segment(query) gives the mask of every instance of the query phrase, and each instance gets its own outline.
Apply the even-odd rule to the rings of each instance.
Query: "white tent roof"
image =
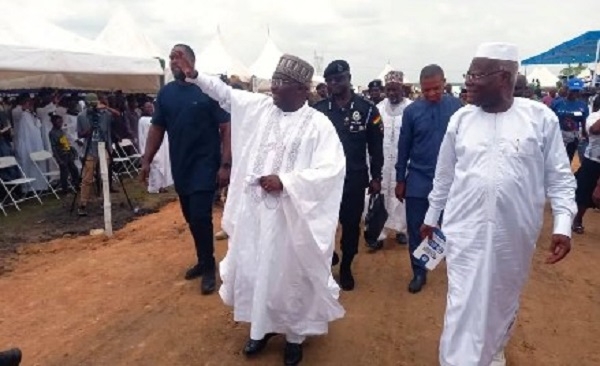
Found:
[[[147,58],[137,58],[116,56],[100,45],[54,25],[43,19],[34,17],[20,8],[10,9],[11,17],[0,23],[0,89],[18,89],[47,87],[81,89],[120,89],[131,92],[154,91],[159,87],[159,75],[163,74],[158,60]],[[26,18],[29,22],[26,28],[17,20]]]
[[[593,67],[590,63],[589,67],[584,70],[577,75],[578,78],[583,79],[587,81],[590,81],[591,79],[591,71],[593,68]],[[596,75],[600,74],[600,65],[599,63],[596,67],[595,75]]]
[[[385,78],[385,77],[389,72],[394,70],[389,62],[388,62],[380,73],[378,77],[378,79],[383,81]]]
[[[10,16],[0,22],[0,44],[5,45],[61,50],[76,52],[82,52],[102,54],[111,54],[109,50],[93,41],[80,36],[55,25],[44,19],[33,15],[22,9],[9,4],[4,4],[4,9]],[[27,19],[27,26],[24,26],[23,19]]]
[[[528,82],[532,83],[534,79],[539,80],[541,87],[555,87],[558,80],[558,77],[545,67],[535,67],[532,72],[527,74],[527,78]]]
[[[259,79],[263,79],[270,80],[281,57],[283,53],[275,44],[269,36],[266,43],[257,59],[250,67],[250,72]]]
[[[242,81],[246,82],[250,80],[251,74],[249,70],[239,61],[231,56],[226,50],[222,42],[220,35],[218,33],[197,58],[197,69],[209,74],[224,74],[228,76],[237,75]]]
[[[121,5],[116,10],[106,25],[101,32],[96,38],[96,42],[103,47],[108,49],[118,55],[153,58],[154,57],[165,58],[158,46],[153,41],[137,24],[125,7]]]
[[[66,51],[4,45],[0,45],[0,90],[31,89],[46,87],[69,89],[100,90],[121,90],[132,93],[140,92],[152,93],[159,89],[159,76],[163,73],[158,60],[133,58],[87,53],[79,53]]]

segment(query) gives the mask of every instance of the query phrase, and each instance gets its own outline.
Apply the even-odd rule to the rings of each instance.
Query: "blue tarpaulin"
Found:
[[[547,65],[566,64],[578,64],[593,63],[597,61],[596,56],[598,44],[600,40],[600,31],[589,31],[577,37],[552,48],[538,55],[526,59],[521,62],[522,65],[528,65],[543,64]]]

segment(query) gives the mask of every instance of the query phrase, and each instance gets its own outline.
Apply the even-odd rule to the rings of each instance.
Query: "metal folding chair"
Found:
[[[56,198],[60,200],[60,198],[57,193],[51,182],[57,181],[60,177],[60,169],[58,164],[51,153],[45,150],[30,153],[30,158],[39,172],[44,178],[48,184],[50,191],[54,194]],[[39,163],[48,163],[49,171],[45,173],[40,167]]]
[[[5,181],[0,177],[0,183],[7,193],[6,197],[0,202],[0,206],[5,206],[5,202],[9,199],[13,202],[8,205],[13,205],[20,211],[18,204],[27,200],[35,198],[39,201],[40,204],[44,204],[32,184],[37,179],[27,177],[14,156],[8,156],[6,157],[0,157],[0,169],[15,167],[16,166],[22,177],[8,181]],[[33,193],[33,197],[26,197],[19,199],[15,199],[13,192],[17,187],[29,185]],[[2,210],[6,216],[4,208]]]
[[[141,158],[142,156],[137,149],[131,140],[127,139],[123,139],[119,144],[124,155],[123,157],[128,158],[132,169],[134,172],[139,173],[138,165],[141,165]],[[128,150],[133,151],[133,153],[128,153]]]
[[[129,168],[131,163],[129,159],[123,154],[119,146],[113,143],[113,154],[112,158],[114,173],[120,175],[125,174],[129,175],[130,179],[134,177]]]

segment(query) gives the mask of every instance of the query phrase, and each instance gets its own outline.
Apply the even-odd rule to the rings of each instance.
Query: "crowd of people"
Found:
[[[44,174],[55,167],[46,162],[36,165],[30,154],[42,151],[50,152],[58,165],[60,173],[60,193],[66,194],[81,187],[81,194],[78,213],[82,216],[87,215],[86,206],[91,198],[94,184],[97,174],[98,141],[106,142],[108,158],[120,156],[111,149],[125,139],[129,139],[137,150],[140,146],[140,123],[148,124],[153,112],[153,98],[142,94],[128,95],[118,92],[108,94],[98,93],[88,93],[84,95],[62,93],[49,89],[42,89],[35,95],[24,93],[12,98],[4,97],[0,112],[0,157],[14,156],[23,172],[16,167],[0,169],[0,178],[7,182],[24,177],[36,179],[29,185],[24,185],[15,193],[17,197],[29,195],[32,191],[42,193],[50,188]],[[158,182],[151,191],[157,191],[169,185],[169,172],[165,172],[165,178]],[[109,158],[109,169],[114,172],[115,166]],[[110,191],[115,192],[111,179]],[[99,128],[94,128],[96,121]]]
[[[569,253],[572,229],[579,233],[576,212],[600,202],[598,133],[600,124],[598,113],[587,114],[587,103],[580,98],[581,80],[569,80],[565,94],[543,102],[519,94],[517,46],[503,43],[488,43],[480,45],[465,77],[465,89],[459,99],[452,95],[440,65],[427,65],[419,76],[419,96],[409,100],[401,71],[391,71],[384,80],[371,82],[369,99],[353,91],[350,65],[342,59],[331,62],[323,73],[326,83],[309,92],[314,68],[301,58],[284,54],[274,71],[270,95],[255,93],[232,87],[219,78],[195,71],[195,54],[189,46],[180,44],[171,49],[170,66],[176,80],[159,90],[142,164],[142,180],[150,173],[152,160],[168,132],[174,184],[196,245],[197,263],[186,272],[186,280],[201,277],[201,292],[208,295],[217,289],[212,213],[215,191],[229,186],[221,226],[229,237],[227,254],[218,267],[222,283],[218,291],[225,304],[233,307],[234,320],[250,323],[250,335],[243,352],[249,357],[260,353],[274,336],[285,335],[284,364],[295,365],[301,363],[305,337],[327,333],[328,323],[344,316],[345,311],[339,301],[339,290],[351,291],[357,286],[352,267],[358,253],[365,194],[383,194],[389,218],[379,238],[381,242],[391,234],[400,245],[408,242],[413,277],[407,289],[415,295],[426,286],[427,274],[424,263],[410,255],[424,238],[431,237],[434,228],[441,227],[447,239],[448,297],[439,358],[442,366],[505,366],[504,350],[518,313],[519,300],[542,224],[546,198],[552,206],[554,221],[548,264],[558,263]],[[570,165],[572,137],[587,144],[576,180]],[[336,228],[341,223],[340,256],[335,250]],[[333,278],[332,267],[340,264],[338,282]]]
[[[85,154],[87,142],[95,152],[99,141],[106,141],[110,158],[112,142],[127,138],[143,150],[140,178],[148,183],[172,177],[184,217],[193,236],[197,258],[185,275],[186,280],[201,278],[200,292],[209,295],[217,290],[217,268],[222,282],[218,291],[224,303],[233,307],[234,320],[250,323],[250,334],[243,350],[246,356],[257,356],[274,336],[285,336],[284,364],[295,365],[301,363],[305,337],[327,334],[329,322],[343,318],[346,312],[339,300],[340,290],[351,291],[358,285],[352,268],[358,253],[366,196],[382,194],[389,217],[374,248],[381,248],[390,236],[400,245],[407,244],[413,276],[406,289],[416,295],[426,287],[428,272],[423,262],[411,254],[438,227],[446,234],[448,296],[439,356],[441,366],[505,366],[504,350],[516,320],[521,292],[529,273],[532,255],[541,230],[546,199],[551,203],[554,221],[548,264],[558,263],[571,251],[571,232],[583,234],[583,217],[587,209],[600,205],[600,97],[589,101],[581,95],[583,81],[571,77],[560,91],[551,90],[540,98],[522,87],[517,46],[504,43],[484,43],[478,48],[465,76],[465,89],[455,98],[440,65],[425,65],[420,74],[418,91],[404,84],[404,74],[397,69],[370,83],[367,96],[354,92],[350,64],[336,59],[322,73],[326,82],[311,92],[314,67],[294,55],[283,55],[274,71],[270,94],[255,93],[196,70],[194,50],[182,43],[173,47],[169,64],[175,80],[162,87],[153,103],[145,96],[102,95],[88,94],[82,107],[77,97],[59,98],[56,93],[41,93],[36,100],[21,96],[0,131],[8,135],[0,145],[2,155],[16,153],[26,171],[28,153],[41,149],[50,150],[73,181],[79,180],[75,163],[84,156],[79,213],[85,215],[99,155]],[[214,254],[213,205],[221,190],[228,188],[219,237],[229,237],[227,256],[217,265]],[[582,167],[573,175],[570,163],[578,150]],[[335,250],[337,225],[341,225],[340,254]],[[339,279],[335,281],[332,268],[339,264]]]

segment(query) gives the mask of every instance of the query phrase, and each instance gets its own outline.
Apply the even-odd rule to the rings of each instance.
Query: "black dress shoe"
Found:
[[[375,244],[374,249],[376,250],[380,250],[382,249],[384,245],[384,241],[382,240],[378,240]]]
[[[203,274],[203,267],[199,264],[197,264],[187,270],[185,274],[185,280],[193,280],[193,279],[201,277]]]
[[[424,275],[415,275],[409,284],[408,288],[409,292],[415,294],[421,291],[423,287],[426,283],[426,276]]]
[[[246,344],[243,350],[243,352],[246,356],[250,356],[255,355],[261,352],[265,347],[267,343],[270,339],[276,335],[276,333],[269,333],[265,335],[263,339],[259,340],[257,340],[249,339]]]
[[[205,272],[202,277],[201,284],[201,292],[204,296],[210,294],[214,292],[216,288],[216,278],[215,271],[213,270],[211,271]]]
[[[302,360],[303,356],[302,344],[299,344],[286,342],[284,353],[284,366],[295,366],[299,364]]]
[[[408,243],[408,241],[407,237],[405,233],[398,233],[396,236],[396,240],[398,243],[399,244],[404,245]]]
[[[22,353],[21,352],[18,348],[14,348],[9,350],[0,352],[0,365],[3,366],[16,366],[20,365],[22,357]]]
[[[339,262],[339,258],[338,254],[334,251],[332,258],[332,266],[336,266]]]
[[[355,283],[350,266],[342,266],[341,265],[339,275],[340,273],[340,282],[339,284],[341,288],[345,291],[351,291],[355,288]]]

